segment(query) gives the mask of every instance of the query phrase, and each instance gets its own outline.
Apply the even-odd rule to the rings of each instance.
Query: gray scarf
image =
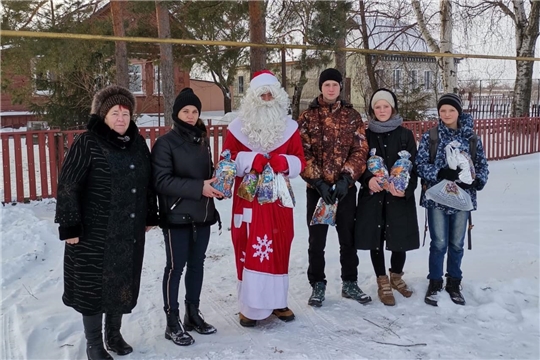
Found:
[[[398,127],[402,125],[403,119],[399,114],[395,114],[391,118],[384,122],[379,121],[375,119],[369,119],[368,124],[368,129],[375,133],[384,133],[389,132],[394,130]]]

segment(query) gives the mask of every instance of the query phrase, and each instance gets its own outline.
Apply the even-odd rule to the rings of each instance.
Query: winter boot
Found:
[[[185,302],[185,308],[186,310],[184,318],[184,326],[187,331],[191,331],[194,330],[200,334],[211,334],[216,332],[217,330],[215,327],[205,322],[200,311],[199,310],[199,306]]]
[[[279,319],[282,321],[287,322],[292,321],[296,318],[295,317],[294,313],[287,307],[280,309],[274,309],[272,313],[274,315]]]
[[[368,303],[372,301],[371,297],[364,293],[358,286],[356,281],[343,281],[342,290],[342,297],[353,299],[357,301],[362,304]]]
[[[461,305],[465,305],[465,300],[460,290],[461,290],[461,279],[454,278],[450,277],[447,277],[445,289],[450,295],[451,300],[456,304]]]
[[[394,273],[389,270],[390,274],[390,283],[392,288],[397,290],[400,294],[407,298],[411,297],[413,293],[413,292],[407,285],[402,278],[402,277],[404,273],[402,272],[398,274],[399,273]]]
[[[167,324],[165,332],[165,338],[180,346],[187,346],[193,344],[195,341],[187,331],[184,328],[179,318],[179,310],[172,310],[166,314],[167,318]]]
[[[83,322],[85,335],[87,342],[86,351],[88,360],[113,360],[113,357],[104,349],[102,330],[103,325],[102,321],[102,314],[97,314],[99,315],[85,316],[83,314]]]
[[[325,294],[326,284],[323,282],[316,282],[313,286],[312,294],[311,295],[308,301],[308,305],[316,307],[321,307],[322,303],[325,299]]]
[[[389,277],[386,275],[382,275],[377,277],[378,291],[378,296],[382,303],[387,306],[395,306],[395,300],[390,283]]]
[[[441,280],[435,280],[431,279],[430,278],[428,287],[424,300],[426,304],[434,306],[437,306],[438,299],[439,293],[442,289],[443,281]]]
[[[246,327],[255,327],[258,321],[250,319],[246,317],[241,313],[239,313],[239,322],[241,326]]]
[[[105,341],[107,350],[116,352],[119,355],[126,355],[133,352],[133,348],[128,344],[124,340],[120,332],[122,318],[123,314],[106,314],[105,321]]]

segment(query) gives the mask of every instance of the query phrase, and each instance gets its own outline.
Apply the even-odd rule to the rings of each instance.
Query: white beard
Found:
[[[289,107],[289,99],[287,94],[279,84],[274,86],[262,86],[254,91],[248,90],[240,108],[240,117],[243,124],[241,130],[244,135],[248,138],[248,142],[251,147],[267,152],[271,150],[282,141],[286,127],[287,119],[287,114]],[[270,91],[275,99],[268,101],[262,100],[260,96]]]

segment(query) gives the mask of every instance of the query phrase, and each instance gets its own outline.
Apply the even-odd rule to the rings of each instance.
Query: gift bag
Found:
[[[258,176],[256,172],[252,171],[244,176],[241,183],[238,188],[237,195],[241,198],[246,200],[252,202],[255,197],[257,189],[258,180]]]
[[[266,164],[262,172],[259,177],[258,181],[256,194],[259,204],[265,204],[274,202],[277,198],[277,193],[275,177],[274,171],[270,165]]]
[[[295,200],[290,183],[288,177],[283,175],[282,173],[278,173],[275,178],[275,183],[276,181],[278,199],[279,199],[284,207],[294,208],[295,204]]]
[[[459,164],[458,157],[458,156],[460,152],[460,146],[461,144],[456,140],[453,141],[446,145],[445,150],[446,160],[449,168],[455,170],[456,170]]]
[[[370,157],[367,161],[367,168],[375,177],[379,178],[379,184],[386,190],[388,186],[388,179],[389,175],[386,166],[382,157],[375,155],[377,149],[373,148],[370,151]]]
[[[409,182],[410,176],[413,166],[412,162],[409,160],[411,155],[408,151],[404,150],[397,153],[401,157],[395,162],[390,171],[389,183],[393,183],[396,190],[404,192],[407,187]]]
[[[234,180],[236,176],[236,167],[235,162],[231,159],[231,155],[229,150],[224,150],[221,155],[223,159],[219,161],[215,168],[214,175],[216,179],[211,185],[217,190],[223,193],[225,198],[232,198],[232,191]]]
[[[461,151],[458,156],[458,165],[461,170],[459,174],[459,180],[464,183],[468,184],[472,184],[476,176],[475,173],[474,165],[469,155],[465,151]]]
[[[473,204],[470,195],[462,189],[454,182],[447,180],[443,180],[427,190],[425,194],[427,199],[432,200],[437,203],[462,211],[468,211],[473,209]]]
[[[337,209],[337,201],[333,204],[329,205],[324,202],[322,198],[319,198],[318,202],[314,211],[310,225],[315,225],[319,224],[326,225],[335,226],[336,215]]]

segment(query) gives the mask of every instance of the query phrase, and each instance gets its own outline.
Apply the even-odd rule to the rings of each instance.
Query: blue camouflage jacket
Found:
[[[469,154],[469,138],[474,134],[473,129],[473,120],[471,115],[463,113],[458,119],[458,130],[448,128],[439,118],[438,129],[439,142],[434,163],[430,163],[429,144],[430,144],[429,131],[423,134],[420,141],[417,155],[415,160],[418,176],[424,181],[427,186],[422,188],[420,205],[426,208],[436,208],[442,210],[449,215],[456,213],[460,210],[458,210],[439,204],[425,198],[425,190],[438,183],[437,175],[440,169],[447,167],[445,152],[446,145],[455,140],[459,141],[461,145],[460,149]],[[487,160],[485,155],[480,137],[478,137],[476,157],[474,164],[476,175],[476,180],[473,187],[465,190],[471,197],[475,211],[477,208],[477,200],[476,192],[483,189],[487,182],[489,173]]]

